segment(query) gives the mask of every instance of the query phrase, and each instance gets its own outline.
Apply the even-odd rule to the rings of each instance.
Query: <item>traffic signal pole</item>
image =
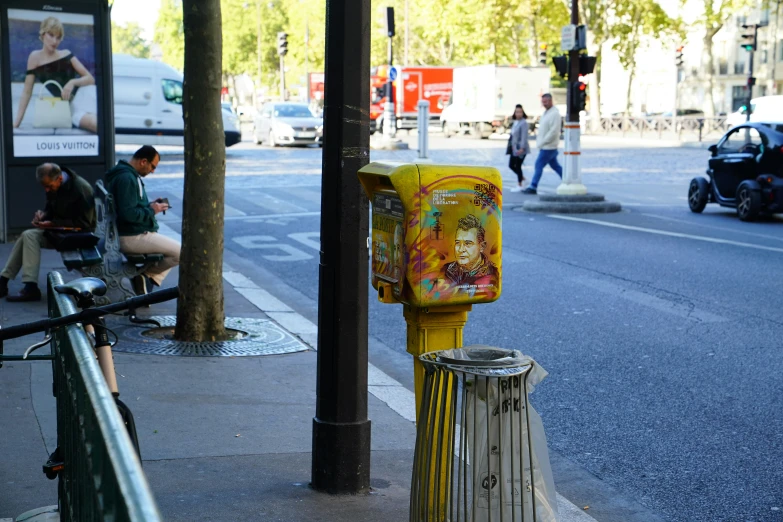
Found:
[[[396,129],[397,127],[395,109],[395,95],[393,87],[393,81],[391,77],[391,73],[393,66],[393,38],[395,35],[395,30],[394,7],[387,7],[386,14],[386,28],[388,40],[388,67],[386,87],[386,101],[384,105],[384,115],[382,132],[385,139],[389,140],[396,137]]]
[[[587,189],[583,184],[581,179],[580,114],[576,101],[578,80],[580,73],[580,61],[579,50],[573,48],[569,53],[569,66],[567,90],[567,114],[565,126],[565,136],[564,167],[562,183],[557,187],[557,195],[582,195],[587,193]],[[572,0],[571,9],[571,23],[574,27],[579,25],[578,6],[578,0]]]

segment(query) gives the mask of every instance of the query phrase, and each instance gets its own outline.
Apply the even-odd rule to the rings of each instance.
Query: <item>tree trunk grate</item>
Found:
[[[172,338],[177,316],[154,316],[149,318],[161,323],[161,328],[140,328],[134,325],[123,324],[110,326],[119,335],[119,341],[113,349],[114,352],[156,355],[193,357],[230,357],[275,355],[307,351],[309,347],[291,334],[269,319],[245,318],[226,318],[225,325],[227,330],[233,330],[240,333],[237,339],[211,342],[189,342],[177,341]]]

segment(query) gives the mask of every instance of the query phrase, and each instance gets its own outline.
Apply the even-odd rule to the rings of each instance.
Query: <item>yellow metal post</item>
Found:
[[[417,419],[419,414],[424,378],[424,370],[418,358],[422,354],[429,352],[463,347],[463,329],[468,319],[468,312],[472,309],[472,305],[455,305],[427,308],[419,308],[405,304],[404,309],[404,316],[407,323],[407,351],[414,356],[414,385]]]
[[[419,359],[420,355],[429,352],[463,347],[463,331],[472,305],[456,305],[427,308],[419,308],[405,304],[404,309],[404,316],[407,323],[407,351],[414,356],[414,385],[417,423],[426,422],[429,415],[420,413],[424,381],[424,369]],[[425,472],[429,477],[430,490],[429,497],[434,504],[429,506],[433,513],[441,513],[442,517],[437,518],[437,522],[444,520],[448,498],[449,486],[448,482],[451,457],[449,449],[443,447],[441,459],[429,458],[431,464]],[[456,391],[456,387],[450,383],[437,392],[446,396],[433,398],[436,410],[428,422],[435,424],[431,428],[436,439],[442,436],[449,437],[454,435],[449,432],[451,425],[441,425],[436,420],[440,418],[451,418],[451,394]],[[436,483],[440,485],[438,491],[434,491]],[[446,431],[441,435],[438,431],[442,429]],[[440,508],[435,510],[435,503]],[[439,468],[435,463],[441,463]],[[442,407],[447,411],[441,412]]]

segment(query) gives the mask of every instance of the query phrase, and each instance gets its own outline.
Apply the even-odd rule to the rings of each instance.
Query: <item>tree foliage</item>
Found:
[[[703,78],[707,83],[707,95],[709,102],[707,107],[708,115],[713,115],[715,111],[714,82],[715,71],[713,47],[713,39],[732,15],[745,9],[755,4],[753,0],[701,0],[701,16],[694,21],[695,25],[703,27],[703,44],[702,65],[701,69]]]
[[[161,0],[161,3],[158,20],[155,27],[154,37],[155,43],[161,47],[163,61],[168,64],[179,70],[183,70],[184,66],[184,37],[182,0]]]
[[[111,26],[112,38],[112,52],[126,54],[140,58],[149,58],[150,54],[150,43],[143,38],[142,34],[142,30],[139,24],[135,22],[130,22],[124,25],[116,24],[112,22]]]
[[[659,38],[663,35],[679,31],[680,22],[669,17],[656,0],[581,0],[579,6],[580,22],[588,27],[592,39],[591,54],[597,58],[594,72],[596,80],[595,84],[600,86],[601,78],[601,66],[603,49],[605,44],[611,43],[613,51],[618,52],[621,63],[633,73],[635,65],[635,55],[643,34]],[[590,95],[590,113],[600,115],[600,89],[592,89]],[[592,118],[591,125],[599,125],[599,118]]]

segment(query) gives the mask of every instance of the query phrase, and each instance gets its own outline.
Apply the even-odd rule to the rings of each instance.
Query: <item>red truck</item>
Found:
[[[308,99],[322,107],[324,102],[324,91],[325,73],[310,73],[308,81]]]
[[[395,113],[397,120],[397,128],[415,128],[417,124],[418,109],[417,105],[420,100],[428,100],[430,104],[430,119],[435,122],[439,121],[440,113],[447,103],[452,90],[453,74],[453,67],[421,66],[396,66],[397,77],[393,84],[393,97],[395,104]],[[373,68],[371,79],[371,105],[370,109],[371,129],[382,129],[382,124],[384,105],[386,101],[386,85],[389,69],[387,65]]]

